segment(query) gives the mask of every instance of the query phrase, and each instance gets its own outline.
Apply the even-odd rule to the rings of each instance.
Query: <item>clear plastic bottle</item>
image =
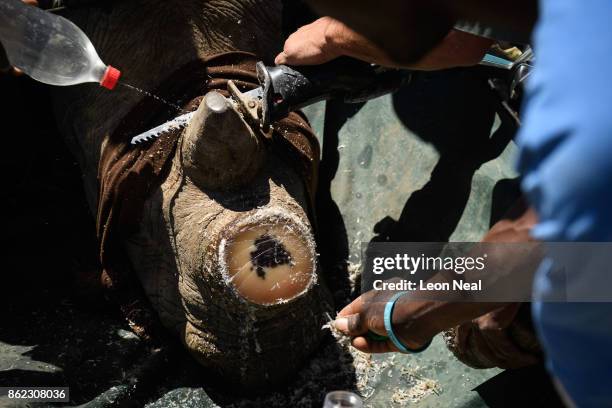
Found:
[[[97,81],[104,88],[113,89],[119,80],[120,71],[102,62],[88,37],[73,23],[62,17],[26,4],[19,0],[0,0],[0,42],[3,46],[11,64],[36,80],[51,85],[65,86]]]

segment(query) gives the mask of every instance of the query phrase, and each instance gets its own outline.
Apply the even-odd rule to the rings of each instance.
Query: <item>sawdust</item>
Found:
[[[350,352],[353,357],[353,364],[355,369],[357,380],[356,386],[359,391],[366,400],[374,394],[376,390],[375,386],[384,370],[394,365],[394,355],[390,360],[378,361],[370,354],[361,352],[351,347]]]
[[[331,317],[330,313],[325,313],[328,320],[321,328],[323,330],[329,330],[337,343],[343,347],[347,347],[350,346],[351,342],[350,336],[346,335],[335,327],[334,323],[335,319]]]
[[[372,384],[375,379],[379,378],[382,371],[393,364],[395,356],[392,356],[390,360],[381,362],[374,360],[371,354],[364,353],[352,347],[351,346],[351,338],[345,334],[336,329],[334,325],[334,319],[328,314],[328,322],[321,328],[329,330],[338,344],[349,352],[353,360],[352,364],[355,370],[355,375],[357,379],[356,386],[357,390],[365,400],[375,393],[375,389]]]
[[[357,263],[354,263],[349,261],[348,263],[347,261],[347,267],[348,277],[350,285],[351,290],[355,290],[359,281],[361,277],[361,274],[362,266],[361,262]]]
[[[365,400],[373,395],[376,390],[375,386],[383,371],[393,366],[395,359],[395,354],[389,360],[378,361],[370,354],[364,353],[350,346],[351,338],[335,328],[333,319],[328,314],[329,321],[321,328],[330,330],[331,334],[335,338],[337,343],[349,352],[353,360],[352,365],[355,371],[355,376],[357,380],[355,384],[358,392]]]
[[[439,395],[441,388],[440,384],[436,381],[425,377],[419,374],[419,367],[415,368],[403,367],[400,372],[400,379],[406,384],[406,388],[397,388],[392,396],[392,401],[401,406],[405,405],[410,402],[415,403],[432,394]]]
[[[328,322],[322,326],[322,330],[329,330],[337,343],[349,352],[353,360],[352,365],[355,370],[355,376],[357,380],[355,386],[360,395],[366,400],[374,395],[381,376],[386,372],[387,377],[393,377],[396,366],[395,362],[397,355],[393,354],[382,361],[377,359],[373,355],[362,352],[350,346],[351,338],[334,327],[334,319],[328,314]],[[394,389],[391,399],[392,403],[402,406],[420,401],[426,397],[433,394],[437,395],[442,391],[439,383],[435,380],[420,375],[420,367],[401,367],[399,371],[401,386]]]
[[[418,402],[428,396],[442,392],[439,383],[422,375],[427,370],[420,367],[406,367],[405,360],[395,353],[384,356],[363,353],[350,346],[350,338],[337,330],[333,324],[334,319],[327,314],[327,323],[322,326],[322,330],[330,330],[331,337],[300,372],[295,380],[285,390],[264,396],[252,397],[247,400],[241,398],[223,401],[220,405],[230,408],[247,408],[255,406],[264,406],[270,408],[283,408],[288,406],[302,408],[318,407],[322,405],[326,393],[333,390],[344,390],[356,392],[363,398],[365,407],[381,406],[377,400],[382,392],[385,397],[384,406],[404,406]],[[388,386],[388,378],[394,378],[395,389]]]

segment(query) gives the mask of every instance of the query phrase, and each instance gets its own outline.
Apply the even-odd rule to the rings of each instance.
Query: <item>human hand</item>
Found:
[[[399,351],[391,340],[382,341],[374,339],[368,336],[369,332],[382,336],[389,337],[384,324],[384,314],[386,303],[398,292],[390,291],[379,291],[373,290],[362,295],[342,310],[338,315],[334,323],[335,327],[342,332],[353,337],[352,345],[359,350],[368,353],[382,353]],[[425,345],[436,334],[435,330],[423,327],[424,330],[412,330],[409,337],[403,335],[403,327],[397,327],[399,322],[407,320],[405,314],[398,318],[395,309],[392,318],[392,323],[395,327],[394,333],[399,337],[403,344],[412,349],[418,349]],[[428,307],[430,302],[411,302],[415,311]],[[400,304],[401,298],[396,302],[396,306]]]
[[[284,50],[274,59],[277,65],[283,64],[294,65],[316,65],[325,63],[340,56],[339,50],[333,44],[331,37],[336,30],[334,26],[341,23],[329,17],[322,17],[312,23],[302,27],[288,37],[284,45]]]
[[[300,65],[316,65],[326,63],[342,55],[385,66],[392,66],[393,64],[383,51],[367,39],[350,28],[343,23],[330,17],[322,17],[312,23],[302,27],[288,37],[284,45],[284,49],[275,59],[275,64]]]
[[[410,295],[400,297],[396,302],[391,319],[395,334],[404,345],[410,349],[420,349],[436,335],[444,330],[474,319],[500,307],[506,304],[490,302],[483,303],[473,302],[444,302],[429,300],[413,300]],[[375,340],[368,337],[368,332],[388,337],[384,322],[384,314],[386,303],[398,292],[373,290],[362,295],[342,310],[338,315],[334,323],[335,327],[342,332],[353,337],[352,345],[359,350],[368,353],[382,353],[399,351],[390,340],[385,341]]]
[[[0,74],[6,74],[21,75],[24,73],[18,69],[11,66],[9,62],[4,49],[0,42]],[[38,0],[22,0],[24,3],[35,6],[38,6]]]
[[[449,348],[459,360],[473,367],[482,368],[498,367],[505,369],[515,369],[535,364],[542,361],[542,352],[530,322],[529,304],[513,303],[492,311],[472,321],[460,325],[448,331],[445,339]]]
[[[505,369],[514,369],[534,364],[542,360],[542,352],[530,320],[529,304],[521,303],[510,303],[472,320],[461,324],[448,331],[445,339],[449,348],[459,360],[472,367],[483,368],[499,367]],[[521,200],[505,214],[503,219],[495,224],[482,240],[486,243],[526,243],[534,240],[529,233],[531,229],[537,222],[537,215],[533,209],[525,209],[525,203]],[[513,249],[518,246],[508,245],[500,245],[499,250],[492,252],[488,262],[498,266],[491,266],[497,271],[508,269],[507,275],[513,280],[512,285],[516,284],[517,278],[529,273],[540,263],[537,249],[526,253],[517,253]]]

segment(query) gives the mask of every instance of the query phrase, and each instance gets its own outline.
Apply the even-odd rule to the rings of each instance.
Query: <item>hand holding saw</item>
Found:
[[[324,100],[338,99],[348,103],[360,103],[393,92],[411,81],[411,71],[385,68],[346,57],[342,57],[325,64],[313,66],[290,67],[285,65],[275,66],[265,66],[262,61],[256,64],[257,77],[260,86],[250,91],[242,92],[233,81],[229,81],[228,88],[230,99],[252,127],[261,130],[265,135],[269,133],[272,123],[291,112]],[[133,138],[130,143],[137,144],[151,140],[166,131],[187,126],[194,113],[190,112]]]

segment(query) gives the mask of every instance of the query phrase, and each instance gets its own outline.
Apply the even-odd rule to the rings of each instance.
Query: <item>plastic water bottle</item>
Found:
[[[0,40],[12,65],[36,80],[51,85],[65,86],[91,82],[96,82],[108,89],[113,89],[119,80],[120,71],[102,62],[88,37],[73,23],[62,17],[26,4],[19,0],[0,0]]]

